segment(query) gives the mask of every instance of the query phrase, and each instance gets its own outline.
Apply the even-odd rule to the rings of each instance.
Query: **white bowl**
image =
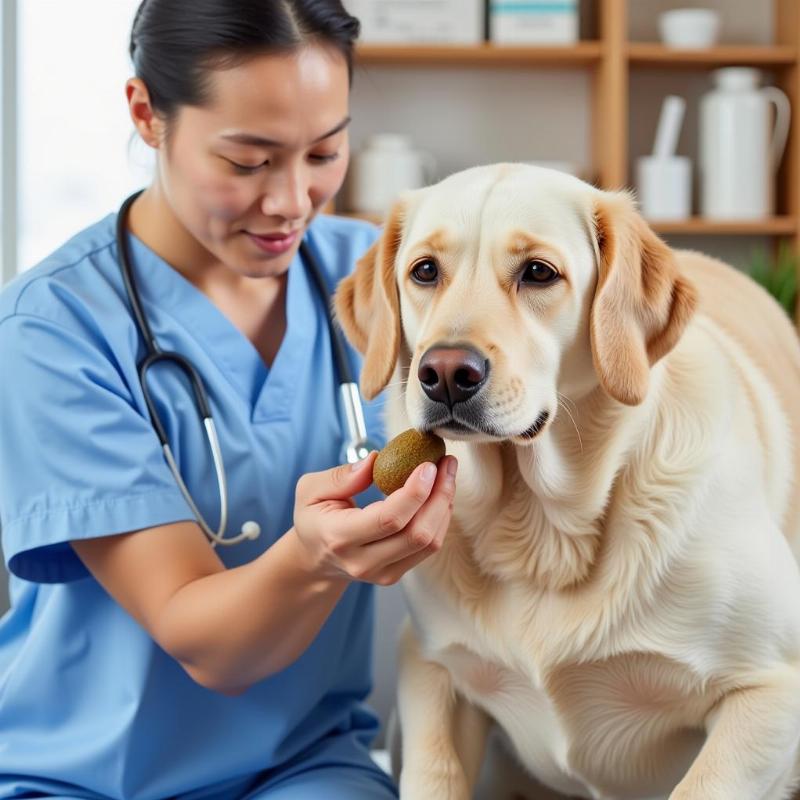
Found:
[[[710,9],[687,9],[673,9],[659,15],[659,28],[662,41],[668,47],[679,49],[703,48],[712,46],[716,43],[720,25],[720,18],[717,11]]]

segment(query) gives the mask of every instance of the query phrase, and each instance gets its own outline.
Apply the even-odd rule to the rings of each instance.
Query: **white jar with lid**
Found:
[[[362,148],[352,157],[348,178],[348,208],[353,211],[383,215],[388,212],[398,195],[407,190],[419,188],[433,181],[435,168],[434,160],[430,154],[413,148],[409,137],[400,134],[384,133],[369,137]]]

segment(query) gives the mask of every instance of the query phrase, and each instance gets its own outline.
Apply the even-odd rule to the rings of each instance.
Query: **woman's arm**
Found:
[[[103,586],[199,684],[223,693],[238,694],[255,682],[292,664],[309,646],[352,579],[389,584],[439,548],[449,522],[454,486],[447,469],[440,469],[433,486],[422,479],[419,467],[402,489],[364,509],[357,509],[349,498],[370,484],[372,456],[361,470],[353,472],[346,466],[304,477],[308,501],[303,513],[304,534],[293,527],[253,562],[227,570],[195,522],[184,522],[113,536],[71,542],[80,559]],[[320,489],[329,484],[332,488],[321,493],[332,499],[319,503]]]
[[[227,694],[238,694],[255,681],[287,666],[305,650],[325,621],[348,584],[346,579],[318,579],[303,562],[303,551],[292,529],[263,554],[248,564],[227,570],[195,522],[181,522],[127,534],[71,542],[76,553],[101,584],[148,632],[165,651],[178,660],[192,678],[205,687]]]

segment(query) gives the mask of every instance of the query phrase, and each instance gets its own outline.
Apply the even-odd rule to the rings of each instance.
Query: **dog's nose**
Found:
[[[432,400],[443,403],[451,407],[456,403],[465,401],[477,393],[487,379],[489,362],[482,354],[472,348],[456,347],[432,347],[421,358],[418,370],[418,377],[425,393]]]

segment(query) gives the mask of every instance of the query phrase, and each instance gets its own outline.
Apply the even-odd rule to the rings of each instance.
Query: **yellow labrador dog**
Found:
[[[697,253],[669,249],[640,218],[628,194],[600,191],[565,174],[530,166],[503,164],[470,169],[400,199],[380,239],[336,292],[336,311],[348,337],[364,355],[361,389],[370,398],[387,386],[389,434],[411,427],[438,432],[461,462],[452,525],[441,550],[403,579],[413,619],[401,642],[399,705],[403,742],[401,796],[407,800],[465,800],[470,797],[489,722],[501,727],[526,770],[557,793],[583,798],[668,798],[672,800],[780,800],[800,783],[800,449],[800,348],[794,328],[767,294],[734,269]]]

